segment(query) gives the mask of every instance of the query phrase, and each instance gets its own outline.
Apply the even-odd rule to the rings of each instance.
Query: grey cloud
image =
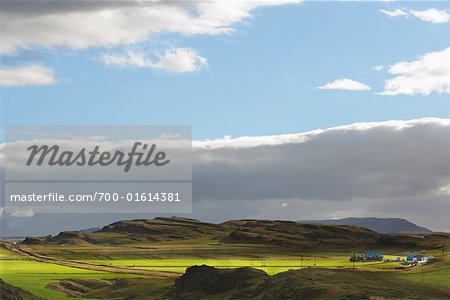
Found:
[[[83,49],[91,47],[106,47],[126,45],[130,45],[144,41],[151,33],[174,32],[188,35],[201,34],[217,34],[231,31],[230,25],[250,16],[251,11],[259,6],[280,5],[299,2],[295,0],[277,1],[141,1],[82,1],[78,0],[54,1],[37,0],[33,1],[1,1],[0,24],[2,39],[0,53],[10,54],[21,48],[65,46],[74,49]],[[23,23],[25,17],[27,21]]]
[[[365,124],[331,129],[310,135],[304,142],[291,142],[274,145],[261,145],[253,147],[222,147],[214,149],[200,149],[195,152],[193,165],[195,199],[226,200],[259,199],[311,199],[335,201],[343,201],[358,198],[381,199],[422,195],[426,198],[442,188],[450,184],[450,138],[450,124],[448,120],[429,119],[404,122]],[[277,137],[267,137],[266,141],[270,144],[270,140]]]

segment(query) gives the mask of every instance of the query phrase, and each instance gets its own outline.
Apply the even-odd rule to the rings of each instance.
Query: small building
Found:
[[[425,260],[425,256],[421,254],[409,254],[408,256],[407,254],[406,262],[409,263],[420,262],[424,260]]]
[[[382,261],[383,259],[382,253],[379,251],[375,251],[369,250],[371,251],[365,251],[364,256],[365,260],[368,261]]]

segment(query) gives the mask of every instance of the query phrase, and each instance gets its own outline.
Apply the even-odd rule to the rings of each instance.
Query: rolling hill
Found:
[[[226,244],[264,244],[276,246],[315,247],[343,247],[374,244],[379,238],[380,234],[364,228],[353,226],[314,224],[301,224],[291,221],[261,220],[238,220],[230,221],[220,224],[212,224],[186,218],[173,217],[171,218],[164,218],[129,220],[120,221],[106,226],[95,232],[88,232],[70,231],[62,232],[55,236],[50,236],[35,238],[26,238],[23,244],[54,244],[59,245],[63,244],[76,245],[88,244],[105,245],[120,245],[138,243],[148,243],[165,241],[201,239],[215,241]]]
[[[300,224],[296,222],[288,221],[258,220],[238,220],[236,221],[229,221],[222,224],[225,228],[230,228],[230,233],[221,240],[225,243],[247,244],[267,244],[281,246],[299,246],[303,248],[315,248],[320,247],[324,248],[365,246],[373,244],[379,239],[380,234],[364,228],[353,226],[330,225],[324,224],[312,224],[308,223]]]
[[[83,278],[64,279],[60,281],[50,283],[47,287],[54,290],[60,291],[71,297],[95,299],[174,299],[178,300],[211,299],[263,299],[267,300],[284,299],[345,299],[349,300],[372,299],[448,299],[450,295],[450,290],[436,286],[419,284],[414,281],[406,280],[400,276],[383,272],[373,272],[354,269],[341,269],[307,268],[300,270],[289,270],[270,277],[266,272],[249,267],[221,269],[205,265],[189,267],[182,276],[173,281],[162,278],[124,278],[108,280]]]
[[[166,218],[159,217],[154,219],[144,219],[119,221],[106,226],[94,232],[65,231],[53,236],[26,238],[22,244],[84,245],[125,245],[142,244],[169,241],[202,241],[206,243],[264,245],[289,249],[312,249],[363,249],[372,248],[385,249],[394,247],[406,250],[421,249],[437,249],[447,245],[450,240],[450,235],[434,233],[425,235],[411,234],[386,235],[361,227],[350,225],[338,225],[314,223],[300,223],[292,221],[268,220],[234,220],[219,224],[207,223],[192,219],[176,217]]]
[[[22,289],[9,284],[0,279],[0,299],[5,300],[43,300],[43,299],[34,295],[29,292]]]
[[[367,218],[348,218],[332,220],[318,220],[298,221],[301,223],[318,223],[323,224],[346,225],[351,225],[363,227],[377,232],[385,234],[392,233],[431,233],[431,230],[417,225],[411,222],[404,219],[398,218],[383,218],[369,217]]]
[[[383,272],[371,272],[348,269],[329,269],[311,268],[283,272],[273,276],[269,276],[263,271],[250,268],[226,269],[219,269],[204,265],[202,266],[194,266],[186,270],[185,274],[175,281],[175,285],[170,294],[172,299],[269,299],[370,299],[449,299],[450,291],[429,286],[425,288],[413,282]]]

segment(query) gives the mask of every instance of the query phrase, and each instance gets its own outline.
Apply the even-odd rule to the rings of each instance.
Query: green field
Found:
[[[427,265],[417,267],[407,272],[403,273],[399,273],[399,276],[405,279],[413,281],[420,283],[428,284],[433,286],[445,288],[450,289],[450,257],[448,256],[444,258],[439,258],[434,262]]]
[[[108,230],[90,234],[75,232],[66,232],[50,238],[46,237],[36,239],[16,245],[9,241],[0,242],[0,278],[5,282],[24,289],[40,297],[53,300],[89,298],[96,299],[121,299],[132,294],[139,299],[156,299],[175,291],[174,280],[181,276],[197,276],[185,272],[188,267],[206,265],[225,275],[235,272],[234,268],[247,267],[260,284],[270,281],[276,285],[270,286],[258,285],[249,278],[250,285],[281,297],[286,290],[300,292],[303,287],[312,293],[319,285],[331,296],[346,297],[348,290],[355,295],[379,295],[395,298],[395,296],[427,295],[450,296],[450,258],[442,245],[447,245],[449,238],[445,235],[431,235],[424,237],[398,236],[386,236],[382,247],[373,242],[381,235],[356,227],[322,226],[280,221],[233,221],[231,225],[222,225],[202,223],[194,220],[177,218],[161,219],[124,221],[110,225]],[[386,261],[360,262],[349,262],[350,255],[371,249],[381,250]],[[433,254],[436,258],[424,266],[416,267],[395,260],[404,260],[407,253]],[[201,292],[202,283],[209,279],[207,272],[205,277],[200,277],[199,281],[193,280],[193,287]],[[234,292],[239,293],[240,285],[233,285]],[[211,270],[206,267],[189,269],[192,270]],[[243,227],[234,235],[229,232]],[[361,238],[366,239],[366,244],[359,244]],[[298,286],[290,286],[293,279]],[[389,280],[389,285],[383,284],[383,280]],[[414,244],[414,250],[407,249]],[[311,286],[311,278],[316,278]]]
[[[48,283],[67,278],[96,278],[109,279],[125,277],[126,278],[136,278],[136,275],[116,274],[67,267],[49,263],[44,263],[27,260],[0,260],[0,278],[6,282],[29,291],[38,296],[45,298],[58,300],[59,299],[76,299],[68,297],[63,293],[45,288]]]
[[[316,258],[310,257],[282,258],[270,257],[258,259],[239,258],[221,259],[164,259],[141,259],[119,260],[89,260],[95,263],[130,267],[140,269],[164,270],[183,273],[187,267],[195,265],[201,265],[205,264],[219,268],[251,267],[263,270],[269,274],[272,275],[292,269],[298,269],[311,267],[332,268],[336,268],[353,267],[353,263],[349,261],[348,256],[333,256],[329,257],[322,257]],[[390,269],[401,268],[403,264],[396,262],[357,262],[354,267],[365,269]]]
[[[322,253],[316,257],[312,256],[301,257],[281,256],[272,255],[275,257],[266,256],[258,259],[245,257],[239,258],[217,259],[210,258],[206,259],[181,258],[173,259],[129,259],[85,260],[98,264],[117,266],[123,266],[141,269],[162,270],[183,273],[189,266],[206,264],[212,266],[223,268],[252,267],[263,270],[272,275],[292,269],[296,269],[312,267],[333,268],[350,267],[354,264],[349,261],[347,256],[336,254],[326,257]],[[88,270],[63,266],[50,263],[44,263],[22,258],[15,252],[2,249],[0,263],[0,277],[6,282],[22,288],[42,297],[50,299],[75,299],[67,296],[63,293],[46,288],[47,284],[64,279],[81,278],[98,278],[103,279],[126,278],[138,278],[143,276],[128,274],[119,274]],[[367,269],[394,268],[399,267],[400,263],[367,262],[369,263],[356,263],[356,267]]]
[[[450,269],[443,269],[445,270],[441,270],[424,272],[423,275],[419,272],[410,274],[402,274],[401,276],[402,278],[420,283],[422,282],[422,277],[424,283],[436,286],[440,286],[446,288],[450,288]]]
[[[211,252],[203,250],[217,246],[195,244],[192,250],[200,250],[202,258],[198,258],[198,252],[186,251],[184,258],[180,251],[184,252],[188,246],[184,243],[177,245],[173,243],[146,247],[138,246],[141,251],[132,255],[132,249],[124,247],[91,247],[91,253],[86,254],[80,251],[85,247],[74,246],[26,247],[26,249],[48,254],[56,254],[55,257],[67,257],[71,253],[75,253],[74,257],[87,257],[82,261],[103,265],[127,267],[140,270],[159,270],[177,272],[181,274],[190,266],[204,264],[220,268],[251,267],[265,271],[268,275],[273,275],[293,269],[318,268],[328,268],[335,269],[356,267],[361,270],[374,271],[387,271],[391,273],[398,274],[401,278],[417,282],[421,282],[422,275],[415,270],[406,271],[400,270],[406,267],[399,262],[358,262],[354,264],[349,261],[349,253],[328,253],[320,252],[315,254],[311,252],[299,256],[294,253],[279,254],[274,252],[272,248],[266,248],[266,253],[259,251],[249,256],[247,251],[248,245],[244,247],[235,247],[231,250],[226,248],[216,259]],[[44,298],[51,299],[74,299],[61,292],[45,288],[50,283],[66,279],[84,278],[101,279],[132,278],[150,278],[140,275],[111,273],[70,267],[24,259],[23,255],[7,249],[0,249],[0,277],[6,282],[24,289]],[[450,279],[450,272],[441,262],[425,272],[425,283],[445,287]],[[385,255],[385,259],[394,259],[398,256],[393,253],[389,255]],[[98,256],[109,259],[91,259]],[[402,253],[397,254],[403,259]],[[236,254],[231,255],[234,250]]]

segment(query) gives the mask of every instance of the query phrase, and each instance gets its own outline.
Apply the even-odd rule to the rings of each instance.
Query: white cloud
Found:
[[[126,1],[49,1],[38,0],[26,2],[14,1],[3,2],[0,14],[0,32],[2,39],[0,46],[0,53],[14,53],[18,48],[67,46],[73,49],[83,49],[91,47],[105,47],[134,44],[147,39],[149,35],[165,32],[174,32],[188,35],[205,34],[212,35],[231,32],[233,24],[251,16],[251,11],[256,8],[264,6],[281,5],[300,2],[296,0],[276,1]]]
[[[54,71],[52,69],[39,65],[30,65],[28,66],[12,68],[0,68],[0,87],[32,86],[48,85],[56,82],[56,79],[54,75]]]
[[[396,77],[385,81],[384,91],[378,94],[385,95],[398,95],[402,94],[409,95],[415,95],[417,94],[428,95],[434,92],[441,94],[442,93],[450,93],[450,47],[444,50],[427,53],[417,58],[417,60],[410,62],[398,62],[391,66],[387,71],[391,74],[396,75]]]
[[[380,65],[376,65],[378,66],[374,66],[373,69],[373,70],[378,71],[379,71],[383,70],[384,66]]]
[[[389,16],[390,17],[406,16],[407,14],[406,12],[401,9],[396,9],[391,11],[387,10],[380,9],[380,12]]]
[[[128,51],[126,55],[116,54],[107,54],[102,57],[105,64],[109,65],[132,66],[143,68],[151,68],[164,69],[169,71],[178,73],[193,72],[197,71],[204,66],[207,65],[207,59],[197,54],[194,50],[187,48],[179,48],[166,51],[163,55],[158,54],[157,61],[152,61],[146,58],[144,54],[132,51]]]
[[[14,217],[32,217],[34,214],[33,210],[30,208],[26,208],[24,209],[15,209],[11,212],[11,216]]]
[[[428,9],[426,10],[419,11],[413,10],[410,11],[411,15],[420,19],[423,21],[434,23],[448,23],[450,20],[450,15],[446,10]]]
[[[448,23],[450,20],[450,14],[445,10],[439,10],[433,8],[425,10],[410,10],[406,11],[401,9],[389,10],[384,10],[382,9],[379,11],[391,17],[408,16],[412,16],[418,18],[423,21],[427,22],[436,23],[436,24],[441,23]]]
[[[338,90],[359,91],[364,91],[371,90],[371,88],[367,85],[360,82],[349,79],[338,79],[334,81],[318,87],[318,89]]]

